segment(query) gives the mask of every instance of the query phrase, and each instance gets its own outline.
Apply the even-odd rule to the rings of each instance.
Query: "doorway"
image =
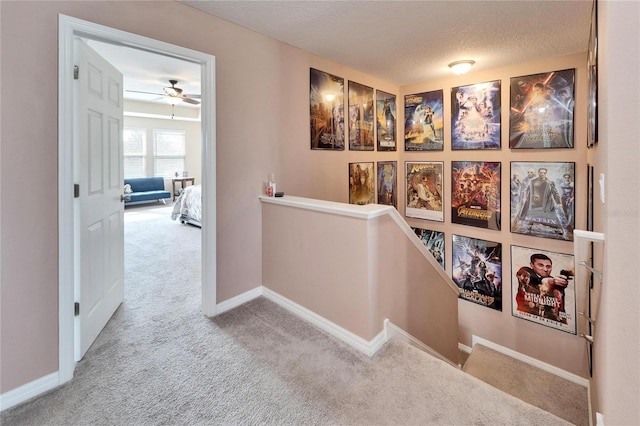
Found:
[[[75,253],[79,248],[79,242],[74,234],[76,215],[74,204],[74,167],[75,125],[73,121],[74,101],[73,97],[74,37],[99,40],[117,45],[127,46],[197,63],[201,66],[202,119],[201,124],[202,141],[201,164],[203,189],[202,202],[203,207],[201,252],[202,258],[202,290],[201,309],[204,315],[213,316],[216,312],[216,239],[215,118],[215,79],[215,58],[207,54],[59,14],[59,165],[58,187],[59,199],[59,361],[58,381],[60,385],[72,379],[75,367],[74,354],[74,311],[75,293],[74,284],[78,275],[78,266],[75,260]]]

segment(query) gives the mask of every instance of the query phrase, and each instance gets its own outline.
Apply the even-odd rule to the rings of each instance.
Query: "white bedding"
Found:
[[[171,217],[175,221],[178,217],[184,223],[188,222],[200,226],[202,222],[202,208],[201,185],[192,185],[185,188],[177,199],[174,206]]]

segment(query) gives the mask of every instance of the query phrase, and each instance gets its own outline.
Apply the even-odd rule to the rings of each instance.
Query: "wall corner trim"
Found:
[[[262,287],[260,286],[239,295],[226,300],[216,305],[215,310],[215,315],[209,316],[210,318],[225,312],[233,309],[245,303],[250,301],[263,295]]]

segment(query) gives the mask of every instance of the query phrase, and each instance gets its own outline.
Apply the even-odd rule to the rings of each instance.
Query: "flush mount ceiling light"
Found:
[[[464,74],[469,71],[471,67],[475,64],[475,61],[471,60],[459,60],[461,61],[456,61],[451,63],[448,65],[455,74],[459,75]]]

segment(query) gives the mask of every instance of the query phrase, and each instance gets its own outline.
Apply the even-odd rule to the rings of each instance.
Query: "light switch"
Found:
[[[600,197],[601,203],[605,204],[605,177],[604,173],[600,173],[599,177],[599,181]]]

